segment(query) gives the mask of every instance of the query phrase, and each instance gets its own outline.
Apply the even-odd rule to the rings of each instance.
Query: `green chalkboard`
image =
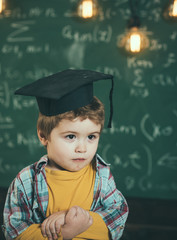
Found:
[[[97,18],[86,21],[77,18],[75,12],[76,0],[52,0],[48,1],[38,0],[8,0],[5,11],[0,16],[0,28],[1,32],[0,43],[0,183],[2,187],[7,187],[16,175],[22,168],[39,159],[46,152],[39,144],[36,133],[36,123],[38,112],[35,99],[28,97],[14,96],[13,92],[19,87],[47,75],[67,68],[90,69],[114,75],[115,84],[114,95],[114,107],[113,126],[110,130],[105,127],[99,145],[98,152],[104,159],[112,164],[112,170],[117,186],[125,196],[153,198],[177,199],[177,70],[177,23],[168,22],[163,19],[162,12],[167,1],[139,1],[138,11],[141,21],[141,26],[147,34],[149,39],[149,48],[138,55],[132,56],[124,54],[117,46],[117,42],[125,31],[127,22],[130,16],[130,11],[128,0],[99,0],[99,14]],[[107,91],[109,87],[107,82],[95,84],[95,93],[106,105],[106,111],[109,112],[108,98]]]

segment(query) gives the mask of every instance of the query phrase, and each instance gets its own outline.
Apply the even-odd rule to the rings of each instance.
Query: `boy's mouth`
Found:
[[[77,159],[72,159],[75,161],[85,161],[85,158],[75,158]]]

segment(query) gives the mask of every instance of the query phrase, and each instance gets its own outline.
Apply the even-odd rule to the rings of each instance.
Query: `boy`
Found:
[[[34,96],[36,97],[40,111],[37,126],[37,131],[40,142],[47,148],[47,155],[42,157],[39,161],[22,170],[17,176],[10,186],[5,203],[4,214],[4,230],[6,239],[29,240],[36,240],[48,238],[49,240],[60,239],[83,239],[106,240],[110,239],[117,240],[122,236],[124,225],[126,221],[128,213],[128,206],[122,194],[117,190],[109,167],[96,152],[101,132],[104,122],[104,108],[102,103],[95,97],[93,97],[93,82],[99,80],[108,79],[112,79],[112,88],[110,94],[110,102],[112,103],[113,80],[111,75],[104,74],[93,71],[85,70],[71,70],[69,69],[39,80],[16,91],[16,94]]]

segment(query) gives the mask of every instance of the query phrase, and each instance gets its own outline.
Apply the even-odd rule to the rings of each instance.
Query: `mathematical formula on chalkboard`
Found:
[[[177,199],[177,73],[176,69],[177,57],[177,50],[176,46],[177,36],[176,23],[165,22],[161,15],[166,2],[165,0],[148,1],[142,0],[138,7],[138,11],[141,21],[141,28],[147,35],[149,39],[149,47],[139,55],[124,55],[119,48],[118,43],[125,31],[127,22],[131,14],[128,0],[104,0],[100,1],[99,15],[96,19],[89,21],[78,20],[73,7],[78,3],[74,0],[63,1],[51,0],[50,2],[17,0],[19,1],[9,1],[7,7],[0,16],[1,39],[0,46],[0,171],[1,186],[7,187],[16,175],[22,168],[39,159],[45,151],[38,141],[36,130],[36,123],[38,112],[35,99],[28,97],[14,96],[14,91],[19,87],[43,77],[67,68],[91,69],[114,75],[115,86],[113,98],[114,106],[113,125],[111,129],[104,128],[98,152],[106,161],[110,162],[117,186],[127,196],[159,198]],[[106,96],[107,83],[95,84],[95,93],[105,104],[106,110],[109,114],[108,96]]]

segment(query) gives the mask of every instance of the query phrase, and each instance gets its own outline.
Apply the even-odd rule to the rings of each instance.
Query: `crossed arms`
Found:
[[[46,239],[46,237],[50,240],[59,239],[57,240],[84,239],[95,239],[99,240],[102,239],[109,240],[109,232],[106,225],[99,214],[93,212],[89,212],[78,206],[74,206],[68,211],[62,211],[54,213],[44,220],[42,224],[33,224],[29,227],[21,234],[14,239],[19,240],[42,240]]]

